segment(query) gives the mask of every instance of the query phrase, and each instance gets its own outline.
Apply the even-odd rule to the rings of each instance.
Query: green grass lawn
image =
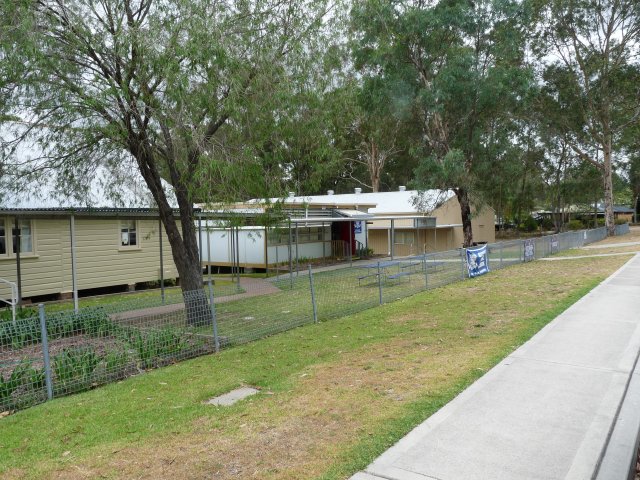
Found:
[[[157,306],[162,305],[161,289],[157,288],[146,290],[102,295],[79,298],[79,308],[103,307],[110,313]],[[245,292],[243,288],[238,289],[237,285],[228,278],[215,278],[214,290],[217,296],[227,296]],[[73,300],[56,301],[45,303],[45,312],[50,313],[72,310],[74,306]],[[182,303],[183,299],[180,287],[165,287],[165,304]],[[37,315],[37,306],[26,306],[23,316]],[[11,320],[10,311],[6,309],[3,312],[3,319]],[[205,275],[205,283],[207,279]]]
[[[618,254],[634,254],[640,252],[640,245],[629,246],[625,247],[607,247],[605,243],[602,248],[584,249],[573,249],[564,251],[557,254],[558,257],[571,257],[580,256]]]
[[[179,478],[342,479],[359,470],[408,431],[431,414],[625,262],[627,258],[607,257],[566,262],[535,262],[490,273],[484,277],[431,290],[349,316],[338,318],[340,310],[326,310],[329,321],[313,324],[212,355],[191,360],[87,392],[56,400],[0,419],[0,476],[6,478]],[[377,285],[357,286],[357,278],[346,278],[339,284],[337,272],[317,280],[318,294],[336,299],[342,289],[346,298],[376,304]],[[286,298],[276,295],[252,298],[254,316],[257,308],[274,312],[310,308],[303,282],[310,279],[299,277]],[[260,387],[262,393],[228,408],[205,406],[202,401],[241,385]],[[230,302],[226,315],[249,315],[239,309],[240,302]],[[420,274],[407,276],[417,285]]]

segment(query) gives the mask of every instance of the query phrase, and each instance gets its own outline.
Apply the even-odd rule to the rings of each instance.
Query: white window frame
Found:
[[[119,250],[140,250],[141,246],[140,225],[138,220],[134,219],[118,219],[118,242]],[[136,242],[134,245],[128,244],[124,246],[122,242],[124,225],[127,224],[127,230],[132,222],[135,226],[135,232]],[[131,234],[128,230],[127,235]]]
[[[413,245],[417,243],[416,235],[414,230],[397,230],[397,228],[394,232],[394,244],[399,245]],[[410,242],[405,241],[410,238]]]
[[[11,256],[12,246],[13,246],[12,223],[6,218],[2,218],[0,223],[4,226],[5,249],[5,253],[0,253],[0,258],[8,258]]]
[[[31,241],[31,248],[29,252],[22,249],[22,235],[18,235],[19,239],[20,242],[21,240],[20,257],[29,257],[36,256],[35,227],[35,221],[32,219],[19,219],[19,229],[21,229],[23,222],[28,222],[29,226]],[[10,219],[5,219],[5,239],[10,242],[7,246],[7,252],[6,256],[17,257],[17,253],[14,248],[14,237],[15,219],[8,218]],[[3,259],[5,255],[0,254]],[[6,228],[8,224],[9,228],[7,230]]]

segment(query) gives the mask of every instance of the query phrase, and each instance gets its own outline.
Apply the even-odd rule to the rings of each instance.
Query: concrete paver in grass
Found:
[[[259,393],[259,390],[251,387],[242,387],[231,391],[225,394],[218,396],[207,401],[206,404],[218,406],[231,406],[239,401],[248,397]]]
[[[606,458],[609,436],[619,422],[618,413],[627,393],[640,379],[636,366],[640,344],[640,255],[636,255],[632,260],[562,314],[439,411],[416,428],[361,472],[353,476],[351,480],[426,480],[521,480],[590,479],[597,472],[602,456]],[[607,476],[600,471],[599,479]]]

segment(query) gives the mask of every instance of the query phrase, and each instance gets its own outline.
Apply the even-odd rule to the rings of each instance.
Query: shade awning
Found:
[[[349,209],[337,209],[333,211],[339,216],[344,218],[363,219],[372,219],[376,217],[372,214],[371,214],[357,210]]]

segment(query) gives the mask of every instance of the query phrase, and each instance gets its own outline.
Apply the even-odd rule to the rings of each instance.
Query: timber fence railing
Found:
[[[55,310],[56,305],[39,306],[34,315],[0,322],[0,411],[21,409],[54,398],[85,390],[154,368],[269,336],[301,325],[333,319],[468,278],[466,249],[461,249],[399,258],[357,262],[352,266],[337,266],[302,270],[267,279],[243,277],[240,284],[209,281],[202,290],[185,292],[170,291],[161,299],[122,295],[117,302],[89,304],[78,310]],[[606,238],[606,229],[601,228],[528,239],[487,244],[488,267],[493,270],[548,256],[561,251],[582,246]],[[621,235],[629,230],[624,225],[615,231]]]

